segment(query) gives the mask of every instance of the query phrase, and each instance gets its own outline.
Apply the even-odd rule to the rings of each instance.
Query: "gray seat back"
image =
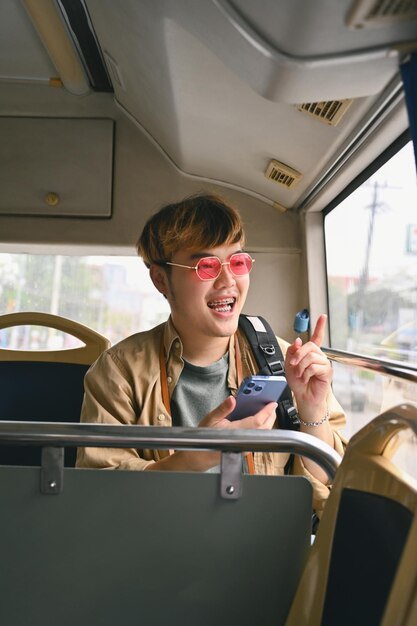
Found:
[[[40,468],[0,467],[0,537],[2,557],[0,623],[9,626],[70,626],[88,624],[103,626],[149,624],[153,626],[170,624],[203,626],[284,624],[309,549],[312,495],[310,482],[301,477],[243,476],[243,494],[237,501],[220,498],[219,475],[154,472],[135,472],[65,469],[63,492],[53,496],[40,493]]]

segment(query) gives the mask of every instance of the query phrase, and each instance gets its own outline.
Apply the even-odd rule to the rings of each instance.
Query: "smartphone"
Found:
[[[255,414],[270,402],[278,402],[279,399],[287,384],[285,376],[271,376],[253,375],[244,379],[236,395],[236,407],[228,417],[230,421],[238,420]]]

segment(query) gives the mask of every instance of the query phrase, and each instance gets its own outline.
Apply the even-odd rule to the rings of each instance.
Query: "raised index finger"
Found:
[[[327,315],[321,314],[318,319],[312,335],[310,340],[314,343],[319,347],[321,346],[324,338],[325,328],[326,327]]]

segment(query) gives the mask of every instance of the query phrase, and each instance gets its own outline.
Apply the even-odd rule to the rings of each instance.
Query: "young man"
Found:
[[[195,426],[215,428],[270,429],[274,427],[276,403],[270,403],[255,415],[231,423],[227,418],[235,406],[234,395],[243,377],[257,373],[257,365],[245,336],[238,331],[238,320],[247,296],[253,259],[244,251],[244,232],[238,212],[218,197],[208,195],[192,197],[165,207],[149,219],[138,242],[138,252],[149,269],[154,286],[168,299],[171,311],[169,320],[151,330],[133,335],[106,351],[90,369],[85,378],[85,393],[81,421],[110,424],[133,424],[165,426]],[[332,371],[329,361],[320,349],[327,317],[321,315],[309,342],[304,344],[297,338],[291,346],[279,339],[285,358],[285,371],[301,420],[301,431],[315,435],[342,453],[342,442],[336,431],[344,422],[343,412],[331,392]],[[177,451],[170,455],[168,451],[96,448],[80,448],[76,466],[138,470],[207,471],[219,464],[220,454],[216,452]],[[310,460],[295,457],[293,473],[306,475],[313,481],[315,510],[320,511],[328,494],[325,473]],[[255,473],[282,474],[289,454],[255,453],[254,460]]]

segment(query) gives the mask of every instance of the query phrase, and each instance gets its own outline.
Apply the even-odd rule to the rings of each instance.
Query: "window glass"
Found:
[[[412,146],[410,142],[370,178],[331,212],[325,219],[326,246],[332,347],[403,360],[417,360],[417,205],[416,174]]]
[[[325,226],[331,347],[397,361],[417,363],[417,206],[416,173],[413,150],[411,141],[387,162],[354,192],[325,217]],[[347,412],[349,420],[346,435],[351,435],[378,413],[407,399],[417,400],[417,384],[391,381],[386,377],[365,370],[334,364],[334,392]]]
[[[405,402],[412,402],[417,403],[417,385],[410,381],[394,378],[374,372],[359,370],[350,366],[337,363],[333,363],[334,378],[333,389],[335,395],[347,414],[347,422],[345,428],[340,431],[342,435],[348,439],[377,415]],[[417,457],[416,452],[417,438],[411,429],[406,429],[398,434],[392,441],[394,448],[392,459],[395,465],[417,480]]]
[[[135,332],[148,329],[168,318],[169,307],[165,299],[157,291],[150,280],[147,268],[139,258],[119,256],[75,256],[2,253],[0,257],[0,311],[7,313],[22,311],[40,311],[52,313],[81,322],[107,337],[112,344]],[[32,326],[0,331],[0,345],[18,349],[54,349],[64,346],[66,336],[56,332],[49,332],[41,327]]]

